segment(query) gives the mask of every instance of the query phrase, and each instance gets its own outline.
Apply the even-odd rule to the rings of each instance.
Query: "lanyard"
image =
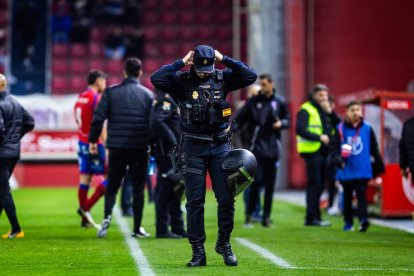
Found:
[[[341,142],[344,142],[345,144],[343,132],[344,122],[341,122],[339,125],[339,131]],[[355,134],[352,139],[352,143],[354,143],[359,134],[361,127],[362,124],[359,125],[357,129]]]

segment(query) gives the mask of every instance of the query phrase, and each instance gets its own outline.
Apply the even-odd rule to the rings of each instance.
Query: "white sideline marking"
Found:
[[[144,276],[151,275],[149,276],[155,275],[149,264],[138,243],[137,238],[131,237],[132,232],[129,228],[128,224],[124,217],[121,214],[119,207],[115,206],[113,212],[114,217],[119,227],[125,238],[125,240],[129,248],[130,254],[132,256],[141,275],[146,275]]]
[[[414,234],[414,228],[410,222],[411,226],[411,227],[399,225],[393,224],[392,222],[388,222],[378,219],[369,219],[369,223],[370,221],[372,224],[380,226],[394,229]]]
[[[266,249],[256,244],[251,242],[248,240],[244,238],[236,238],[237,241],[241,244],[245,246],[259,254],[264,258],[269,260],[270,261],[283,268],[295,269],[294,268],[296,267],[292,266],[282,259]]]

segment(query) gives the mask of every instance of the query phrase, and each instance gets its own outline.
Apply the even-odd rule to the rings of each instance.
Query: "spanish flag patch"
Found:
[[[227,108],[222,111],[223,117],[226,117],[231,115],[231,108]]]

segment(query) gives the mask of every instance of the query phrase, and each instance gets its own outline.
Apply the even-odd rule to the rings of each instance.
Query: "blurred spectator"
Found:
[[[0,73],[4,73],[5,67],[6,54],[7,42],[6,44],[7,35],[6,28],[0,28]]]
[[[72,26],[72,21],[71,8],[69,4],[66,0],[58,0],[53,2],[52,9],[52,34],[53,42],[58,43],[69,43],[69,36]]]
[[[354,231],[353,218],[352,201],[355,190],[358,202],[358,215],[360,223],[359,232],[365,232],[369,226],[366,197],[366,192],[368,181],[374,177],[378,176],[385,171],[383,162],[380,155],[376,137],[372,127],[363,120],[361,103],[352,100],[347,106],[347,111],[345,120],[337,126],[337,133],[334,139],[335,148],[337,153],[335,159],[339,169],[335,178],[340,181],[344,191],[344,231]],[[376,161],[371,165],[371,157]]]
[[[272,77],[268,74],[263,74],[259,76],[261,88],[258,95],[254,96],[248,100],[246,104],[237,114],[235,119],[239,124],[238,128],[245,124],[248,125],[249,145],[249,150],[253,152],[257,160],[257,172],[255,180],[252,184],[250,190],[245,226],[249,227],[252,223],[252,216],[260,199],[260,189],[263,185],[265,189],[264,204],[262,219],[262,225],[269,228],[271,223],[270,219],[276,175],[278,161],[280,157],[281,130],[289,128],[290,124],[290,116],[284,99],[276,94],[276,91]]]
[[[334,201],[337,190],[336,183],[336,170],[334,162],[334,157],[335,151],[333,147],[334,146],[330,146],[327,158],[327,169],[326,167],[327,172],[328,192],[328,202],[327,215],[335,215],[339,213],[339,209],[334,205]],[[336,131],[337,125],[341,122],[341,118],[334,112],[335,106],[333,97],[329,94],[328,99],[330,106],[331,112],[331,116],[327,116],[327,123],[331,126],[328,128],[332,129],[332,136]]]
[[[393,137],[392,132],[392,131],[389,127],[385,127],[383,132],[384,138],[383,136],[384,146],[384,162],[387,164],[397,164],[399,160],[398,152],[399,142],[397,138]]]
[[[414,171],[414,116],[404,123],[399,146],[400,158],[399,162],[401,170],[401,174],[405,177],[411,176],[411,182],[412,180],[412,174]]]
[[[143,1],[131,0],[125,0],[125,16],[123,17],[125,25],[134,26],[140,26],[142,23],[142,16],[141,12],[143,4]]]
[[[78,0],[73,3],[73,25],[71,33],[71,41],[79,43],[88,43],[89,39],[92,22],[92,18],[93,4],[91,1],[85,0]]]
[[[126,58],[131,57],[136,57],[141,59],[144,58],[144,42],[145,44],[144,32],[143,28],[133,28],[129,34],[125,37],[126,52],[125,56]]]
[[[21,42],[19,46],[21,55],[20,54],[21,62],[24,64],[27,71],[31,70],[31,60],[35,54],[35,50],[36,30],[39,23],[39,16],[34,6],[34,2],[29,0],[22,3],[17,12],[14,21],[15,26],[20,36]]]
[[[329,221],[323,221],[321,217],[321,213],[319,204],[321,195],[324,187],[326,176],[326,168],[327,156],[329,152],[329,145],[332,133],[332,125],[327,123],[328,117],[332,116],[333,112],[328,101],[328,87],[322,84],[318,84],[313,87],[308,101],[301,105],[299,112],[297,114],[297,124],[296,128],[297,138],[297,149],[301,156],[305,159],[307,176],[306,201],[307,206],[306,209],[305,226],[330,226]]]
[[[105,0],[103,6],[104,19],[106,23],[113,24],[118,24],[118,25],[123,23],[123,18],[126,13],[126,5],[125,0]]]
[[[125,42],[121,27],[117,26],[114,26],[112,32],[106,37],[105,42],[105,47],[104,51],[107,58],[115,60],[120,60],[124,57],[126,50],[124,43]]]

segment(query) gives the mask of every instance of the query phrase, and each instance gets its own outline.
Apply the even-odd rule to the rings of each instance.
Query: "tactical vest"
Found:
[[[231,109],[230,105],[225,98],[223,75],[223,70],[215,70],[214,75],[203,82],[201,82],[194,77],[191,72],[184,73],[182,78],[185,91],[185,100],[180,103],[180,107],[182,122],[189,125],[219,125],[228,122],[228,120],[231,115]]]
[[[309,102],[305,102],[300,108],[307,111],[309,115],[307,130],[312,133],[319,135],[323,135],[323,128],[321,119],[318,111],[316,107]],[[300,153],[314,153],[318,151],[321,146],[321,142],[317,141],[309,140],[301,136],[297,135],[297,151]]]

